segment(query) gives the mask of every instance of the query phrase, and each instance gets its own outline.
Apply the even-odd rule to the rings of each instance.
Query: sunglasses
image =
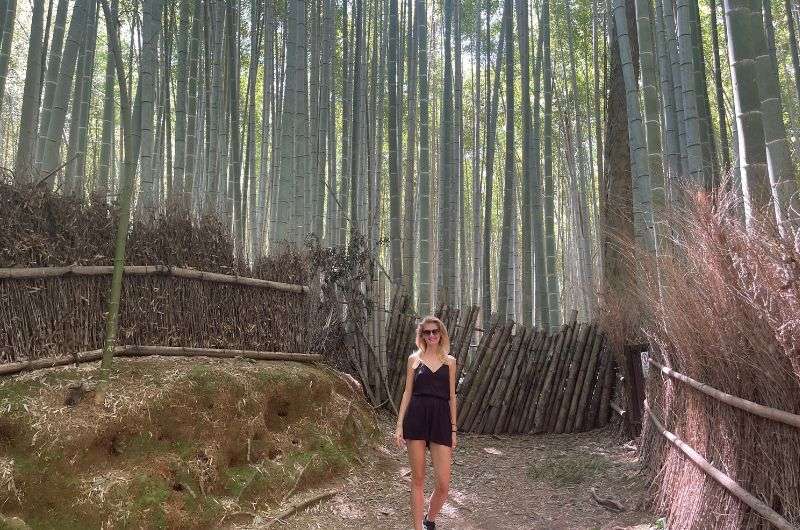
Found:
[[[439,335],[440,331],[439,329],[424,329],[420,331],[423,336],[429,335],[431,336],[435,336]]]

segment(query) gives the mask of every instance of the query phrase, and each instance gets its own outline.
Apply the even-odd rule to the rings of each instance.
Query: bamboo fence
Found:
[[[130,266],[125,268],[121,309],[119,338],[121,342],[202,348],[238,349],[260,351],[295,352],[306,351],[306,286],[163,266]],[[111,279],[111,266],[74,266],[25,269],[21,268],[0,269],[0,360],[7,362],[26,361],[53,356],[65,351],[78,351],[102,347],[104,335],[106,301]]]
[[[577,323],[574,311],[568,323],[552,333],[507,322],[501,322],[494,316],[473,349],[470,342],[479,333],[476,324],[479,308],[474,306],[464,310],[443,306],[436,312],[451,332],[451,354],[457,358],[458,429],[465,432],[490,433],[570,433],[588,430],[608,423],[613,386],[616,382],[614,361],[607,347],[605,337],[596,323]],[[409,313],[410,301],[401,290],[392,299],[387,326],[387,351],[390,362],[389,383],[395,406],[399,405],[405,385],[406,360],[415,347],[414,342],[417,316]]]

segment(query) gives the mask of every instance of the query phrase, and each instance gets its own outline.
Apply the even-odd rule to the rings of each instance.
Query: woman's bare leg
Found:
[[[422,530],[422,525],[424,504],[425,464],[425,454],[426,444],[424,440],[406,440],[411,470],[411,508],[414,526],[415,530]]]
[[[429,502],[428,519],[433,522],[441,509],[447,497],[449,489],[451,474],[452,448],[447,446],[438,444],[432,442],[430,445],[430,450],[436,478],[435,488]]]

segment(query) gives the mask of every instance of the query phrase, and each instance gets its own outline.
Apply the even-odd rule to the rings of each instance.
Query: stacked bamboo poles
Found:
[[[475,361],[466,369],[459,388],[459,429],[468,432],[491,433],[567,433],[584,431],[606,423],[612,386],[615,382],[613,360],[606,348],[605,337],[594,323],[577,324],[574,312],[568,323],[552,335],[510,323],[492,322],[478,346]]]
[[[567,324],[551,335],[535,328],[527,328],[511,322],[501,322],[493,314],[473,354],[469,354],[471,338],[475,335],[479,307],[473,306],[463,311],[443,304],[435,313],[450,330],[452,356],[457,358],[458,427],[461,431],[484,433],[562,433],[581,432],[607,423],[616,370],[604,336],[595,323],[577,323],[577,312],[572,312]],[[387,384],[394,406],[398,406],[404,389],[408,355],[416,348],[414,342],[418,316],[411,313],[411,300],[402,286],[395,291],[386,322]]]
[[[468,360],[468,356],[471,339],[475,333],[477,320],[480,309],[478,306],[473,305],[463,312],[458,309],[443,304],[435,314],[445,325],[450,335],[450,355],[454,356],[458,361],[456,379],[458,381],[463,373],[464,367]]]

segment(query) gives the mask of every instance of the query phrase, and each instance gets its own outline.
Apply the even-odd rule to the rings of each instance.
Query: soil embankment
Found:
[[[365,400],[333,371],[320,366],[290,362],[250,362],[246,360],[154,359],[117,359],[103,402],[98,405],[91,390],[96,372],[94,365],[36,371],[0,381],[0,512],[7,517],[17,517],[34,529],[107,528],[217,528],[253,513],[269,513],[279,509],[289,497],[297,496],[346,474],[376,437],[376,419]]]

